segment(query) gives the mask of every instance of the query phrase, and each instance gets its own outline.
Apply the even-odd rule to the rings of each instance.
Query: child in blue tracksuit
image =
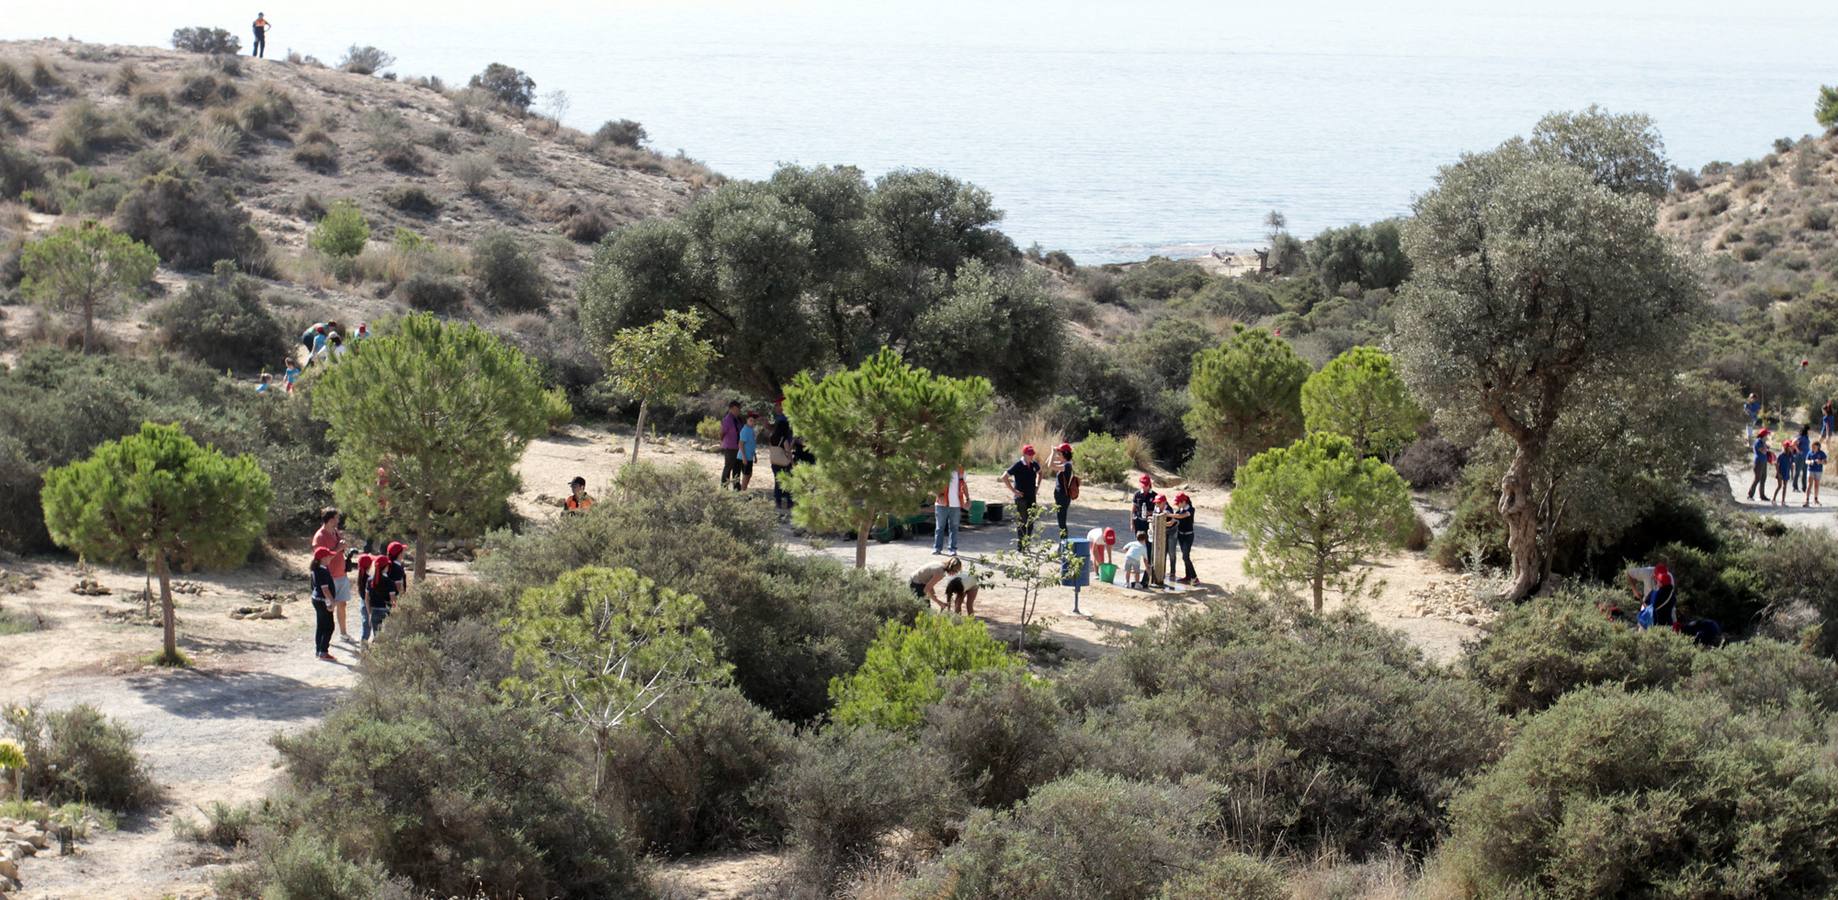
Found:
[[[1774,504],[1782,506],[1786,506],[1786,497],[1794,464],[1795,448],[1793,441],[1789,440],[1784,442],[1780,451],[1776,456],[1775,463],[1776,486],[1774,496]]]
[[[1822,441],[1814,441],[1810,452],[1807,456],[1809,470],[1807,496],[1802,505],[1822,505],[1819,498],[1823,468],[1827,458]]]

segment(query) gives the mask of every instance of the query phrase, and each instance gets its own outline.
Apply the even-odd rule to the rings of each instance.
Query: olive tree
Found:
[[[137,558],[159,581],[163,634],[162,664],[182,664],[176,645],[176,621],[170,583],[172,569],[231,566],[245,559],[263,531],[272,493],[271,482],[252,456],[227,457],[213,447],[199,445],[176,425],[143,424],[138,433],[98,445],[89,458],[47,471],[42,495],[47,531],[59,545],[104,563]]]
[[[1414,439],[1426,416],[1410,394],[1408,388],[1396,372],[1390,356],[1375,347],[1363,346],[1351,348],[1308,377],[1303,385],[1300,400],[1308,432],[1329,431],[1346,437],[1360,455],[1375,454],[1389,456]]]
[[[1189,384],[1192,405],[1184,417],[1187,429],[1201,445],[1222,453],[1235,469],[1254,453],[1289,442],[1302,433],[1301,387],[1310,374],[1310,367],[1287,343],[1264,330],[1239,328],[1224,344],[1196,355]]]
[[[1241,469],[1224,515],[1225,528],[1242,536],[1247,544],[1246,571],[1273,587],[1303,582],[1310,586],[1315,612],[1322,611],[1324,588],[1372,553],[1402,544],[1415,521],[1407,486],[1389,465],[1357,454],[1352,444],[1340,435],[1316,432],[1287,447],[1268,450],[1251,458]]]
[[[95,318],[112,315],[124,299],[140,296],[142,288],[150,281],[160,261],[156,253],[146,245],[89,219],[76,227],[65,226],[25,247],[19,262],[24,277],[21,288],[24,295],[49,309],[76,314],[82,322],[83,351],[90,352]]]
[[[423,312],[387,322],[310,384],[312,414],[328,424],[341,474],[333,489],[339,505],[360,524],[373,528],[397,527],[413,535],[417,584],[426,574],[425,540],[432,534],[477,535],[499,514],[518,483],[515,467],[529,441],[546,431],[542,384],[531,360],[471,323],[445,322]]]
[[[629,722],[647,716],[654,707],[668,699],[680,706],[693,702],[695,692],[726,679],[728,666],[720,661],[712,634],[698,623],[705,607],[697,597],[659,586],[629,569],[586,567],[566,573],[550,585],[524,591],[515,614],[504,621],[504,645],[512,651],[515,673],[502,684],[511,697],[529,700],[592,738],[596,752],[595,791],[604,786],[607,755],[614,735]]]
[[[1702,306],[1701,289],[1684,256],[1658,233],[1651,184],[1663,184],[1667,169],[1648,119],[1591,112],[1541,121],[1532,141],[1513,140],[1488,153],[1471,155],[1439,172],[1435,188],[1418,199],[1405,239],[1415,273],[1399,297],[1395,355],[1406,381],[1455,432],[1495,428],[1512,442],[1513,454],[1501,477],[1498,503],[1513,563],[1509,598],[1524,598],[1541,585],[1548,548],[1539,542],[1543,510],[1533,480],[1567,411],[1613,390],[1637,397],[1653,379],[1669,377],[1690,321]]]
[[[703,386],[710,366],[716,357],[713,344],[696,336],[702,325],[702,316],[692,311],[669,310],[663,318],[648,325],[621,330],[615,333],[604,351],[607,378],[621,395],[639,401],[631,460],[637,460],[650,404],[695,391]]]
[[[964,458],[966,444],[977,432],[990,407],[992,387],[981,377],[959,379],[937,376],[923,368],[907,364],[895,350],[884,349],[855,368],[817,379],[803,372],[786,388],[785,407],[817,461],[796,466],[786,475],[792,492],[800,498],[793,515],[800,525],[813,530],[850,529],[856,534],[856,568],[865,568],[868,533],[882,514],[906,514],[918,508]]]

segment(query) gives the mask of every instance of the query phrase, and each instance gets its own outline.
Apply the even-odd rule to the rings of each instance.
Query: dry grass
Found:
[[[1325,854],[1294,870],[1290,878],[1290,895],[1297,900],[1406,900],[1419,895],[1415,866],[1411,859],[1399,851],[1393,850],[1362,863],[1353,862],[1332,854]]]
[[[1019,448],[1025,444],[1031,444],[1036,448],[1042,460],[1046,459],[1048,449],[1062,442],[1064,438],[1059,431],[1053,428],[1045,416],[1038,414],[1019,415],[998,411],[987,420],[983,428],[971,441],[966,452],[968,466],[981,469],[1005,466],[1018,458]]]

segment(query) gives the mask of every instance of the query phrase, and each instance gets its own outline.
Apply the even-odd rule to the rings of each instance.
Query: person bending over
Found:
[[[946,582],[946,597],[951,613],[974,617],[975,613],[974,606],[979,589],[978,579],[973,572],[961,571],[951,576]]]
[[[925,566],[914,573],[909,580],[909,586],[915,596],[936,605],[942,610],[949,608],[939,596],[936,589],[948,579],[962,571],[963,563],[959,557],[952,557],[945,560]]]

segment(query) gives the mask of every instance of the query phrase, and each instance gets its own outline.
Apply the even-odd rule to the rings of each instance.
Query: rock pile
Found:
[[[18,862],[49,848],[51,839],[37,824],[10,819],[0,818],[0,896],[22,889]]]
[[[87,596],[100,596],[112,594],[112,590],[103,585],[91,574],[85,570],[80,573],[77,583],[71,589],[71,593]]]
[[[1453,578],[1436,581],[1412,593],[1409,598],[1409,608],[1414,615],[1426,618],[1439,618],[1471,627],[1483,627],[1491,623],[1497,612],[1477,596],[1488,593],[1487,584],[1478,584],[1473,575],[1464,574]]]
[[[230,619],[280,619],[285,618],[281,605],[279,601],[257,605],[236,607],[229,612]]]

